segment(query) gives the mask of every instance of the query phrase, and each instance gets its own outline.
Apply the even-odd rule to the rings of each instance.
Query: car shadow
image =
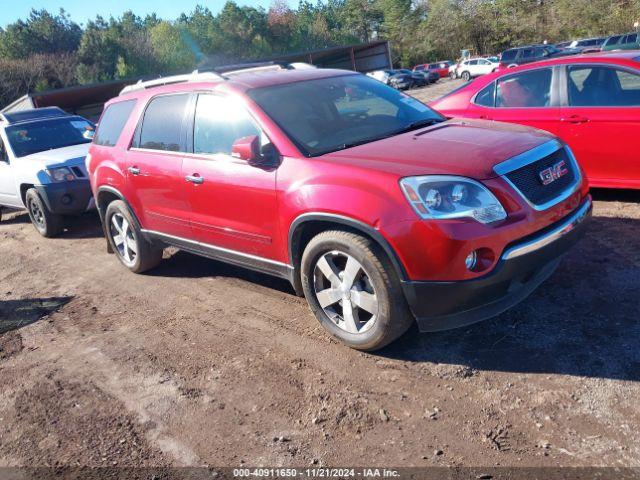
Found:
[[[590,192],[594,200],[598,201],[613,202],[619,202],[640,203],[640,190],[609,189],[594,189],[592,188]]]
[[[70,239],[84,239],[104,237],[104,235],[99,217],[97,211],[90,211],[80,215],[66,216],[64,220],[65,224],[64,230],[57,238]]]
[[[43,317],[58,310],[70,301],[74,297],[66,296],[61,297],[35,298],[8,300],[0,300],[0,335],[29,325],[36,322]]]
[[[208,277],[221,277],[234,278],[263,286],[268,288],[295,295],[294,291],[289,282],[282,279],[225,263],[179,250],[168,249],[169,258],[165,257],[158,267],[146,273],[151,276],[199,278]]]
[[[640,380],[640,265],[640,221],[636,219],[594,217],[588,232],[578,245],[566,255],[556,273],[522,303],[493,319],[470,326],[443,332],[419,334],[416,328],[396,342],[375,354],[412,362],[431,362],[466,366],[472,369],[524,373],[559,374],[636,381]]]
[[[26,211],[22,210],[22,211],[18,210],[14,211],[2,211],[2,218],[0,221],[0,227],[3,225],[14,225],[30,223],[29,217]]]

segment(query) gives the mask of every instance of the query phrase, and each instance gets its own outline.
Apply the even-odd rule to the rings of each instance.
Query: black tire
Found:
[[[61,215],[53,214],[48,208],[40,196],[35,188],[31,188],[26,192],[25,201],[25,205],[32,223],[38,232],[43,236],[49,238],[53,237],[61,233],[64,227],[63,217]]]
[[[122,264],[134,273],[141,273],[156,267],[162,259],[163,249],[152,244],[144,238],[137,222],[124,201],[120,200],[114,200],[107,207],[104,217],[104,230],[111,248]],[[117,230],[117,224],[121,230]]]
[[[461,78],[466,82],[468,82],[470,80],[471,76],[469,72],[467,71],[466,71],[461,74]]]
[[[301,277],[304,294],[314,314],[324,328],[335,337],[347,345],[358,350],[371,351],[384,347],[404,334],[414,321],[407,304],[398,278],[390,261],[382,249],[370,239],[351,232],[336,230],[320,233],[309,242],[303,254],[301,264]],[[328,255],[345,255],[359,262],[361,269],[361,281],[366,282],[376,299],[377,310],[373,321],[366,331],[366,319],[362,332],[354,333],[348,331],[338,325],[342,319],[339,314],[333,316],[333,320],[320,304],[316,292],[318,284],[318,263]],[[344,312],[342,305],[338,300],[329,307]],[[355,283],[353,287],[349,287],[347,295],[352,295],[356,288]],[[347,269],[338,275],[342,280]],[[358,314],[356,323],[362,323]],[[331,290],[339,291],[332,284]],[[354,309],[366,314],[365,310]],[[356,303],[352,296],[350,302]]]

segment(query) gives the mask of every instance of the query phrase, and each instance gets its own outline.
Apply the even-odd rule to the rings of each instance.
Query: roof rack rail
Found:
[[[287,70],[317,68],[310,64],[300,62],[292,63],[276,62],[270,61],[268,62],[257,62],[222,66],[214,68],[210,70],[201,71],[195,70],[189,74],[178,75],[163,77],[146,81],[140,80],[135,84],[126,86],[121,90],[120,95],[132,92],[165,85],[201,81],[228,80],[228,75],[232,75],[254,71],[260,71],[276,69]]]
[[[121,90],[120,95],[132,92],[160,86],[179,83],[183,83],[201,81],[226,80],[225,77],[213,71],[200,72],[195,69],[192,73],[188,74],[170,76],[144,81],[140,80],[135,84],[126,86]]]
[[[317,68],[310,64],[301,62],[287,63],[289,62],[267,61],[265,62],[258,62],[235,64],[217,67],[213,69],[214,72],[227,75],[231,75],[256,71],[266,71],[275,69],[286,70],[290,70],[314,68]]]

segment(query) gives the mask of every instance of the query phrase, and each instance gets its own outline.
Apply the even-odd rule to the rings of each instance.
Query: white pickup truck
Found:
[[[56,107],[0,113],[0,211],[5,208],[26,208],[34,226],[44,237],[51,237],[61,232],[64,226],[64,216],[82,213],[93,206],[92,194],[84,162],[95,127],[91,122],[79,116],[70,115]]]

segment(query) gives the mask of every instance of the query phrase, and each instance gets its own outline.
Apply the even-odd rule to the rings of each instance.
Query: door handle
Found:
[[[189,175],[185,177],[185,181],[195,184],[203,184],[205,179],[197,174],[193,174],[195,175]]]
[[[491,120],[493,119],[486,115],[481,115],[480,114],[479,119],[487,120]]]
[[[587,123],[589,120],[589,118],[583,116],[577,115],[571,115],[573,116],[565,117],[560,119],[561,122],[577,124],[582,123]]]
[[[128,167],[128,171],[133,175],[139,175],[140,173],[140,169],[136,167],[130,166],[132,167]]]

